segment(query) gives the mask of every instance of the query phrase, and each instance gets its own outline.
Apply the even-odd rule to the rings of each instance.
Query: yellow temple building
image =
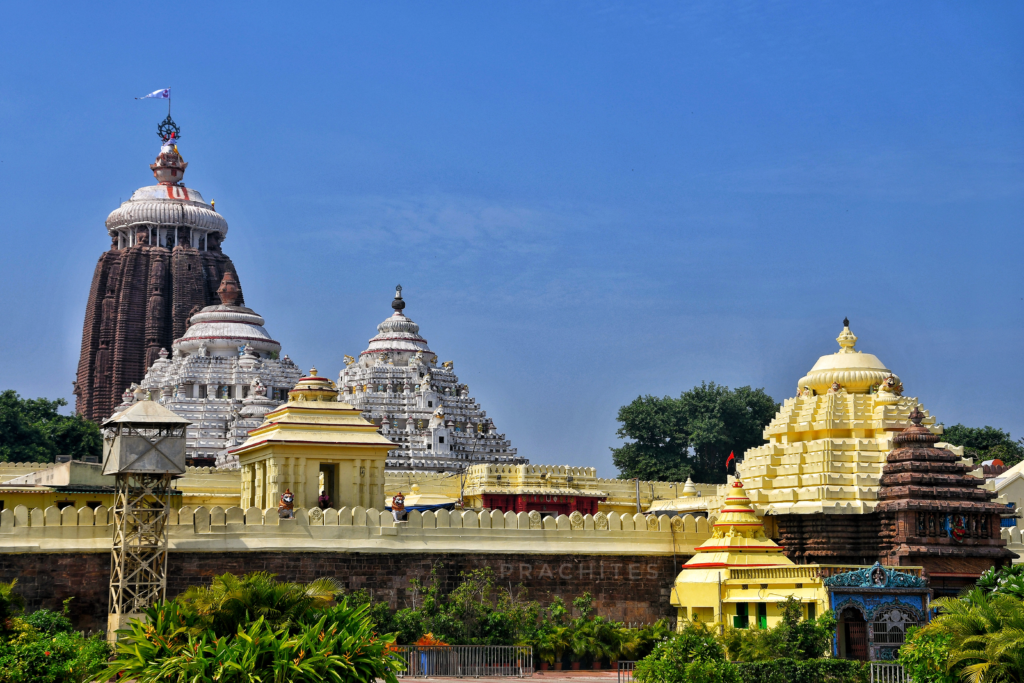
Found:
[[[706,623],[727,624],[740,628],[756,625],[769,628],[780,620],[781,612],[776,604],[790,596],[798,597],[805,605],[805,617],[813,618],[827,608],[828,599],[816,566],[797,566],[783,554],[783,549],[766,536],[763,522],[755,513],[740,481],[735,481],[721,509],[710,538],[695,548],[695,555],[685,563],[672,588],[670,602],[678,608],[680,629],[686,620],[699,620]]]
[[[764,516],[769,535],[780,540],[790,556],[804,562],[814,561],[863,563],[873,554],[878,532],[868,525],[859,526],[843,516],[873,513],[877,504],[882,469],[893,446],[893,437],[908,426],[910,412],[917,406],[925,416],[923,423],[933,434],[942,434],[942,428],[915,398],[904,396],[902,381],[874,355],[855,349],[857,340],[846,319],[838,340],[840,351],[820,357],[808,373],[797,382],[797,396],[786,400],[763,434],[768,443],[748,450],[736,469],[757,512]],[[953,452],[962,455],[962,448],[949,447]]]
[[[318,376],[315,368],[289,392],[287,403],[265,415],[263,424],[249,433],[249,438],[231,452],[238,455],[241,471],[241,507],[271,508],[277,506],[281,495],[287,488],[293,492],[295,508],[316,508],[322,488],[330,498],[330,506],[335,508],[360,506],[381,509],[384,505],[384,469],[387,453],[395,445],[377,432],[378,427],[362,417],[359,410],[337,400],[338,391],[333,381]]]

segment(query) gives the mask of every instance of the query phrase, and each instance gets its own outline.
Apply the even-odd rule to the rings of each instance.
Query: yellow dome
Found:
[[[876,389],[891,375],[897,384],[900,380],[874,355],[855,350],[855,345],[858,338],[850,331],[848,320],[844,320],[844,329],[837,338],[841,348],[838,352],[820,357],[808,374],[799,380],[797,388],[798,394],[808,388],[816,394],[826,394],[836,382],[849,393],[869,393]]]
[[[763,434],[768,443],[748,450],[736,468],[757,510],[763,514],[868,513],[875,508],[882,469],[892,445],[892,436],[909,426],[909,413],[919,405],[916,398],[903,397],[903,384],[876,356],[854,350],[858,338],[850,331],[848,321],[844,321],[844,329],[837,339],[841,348],[837,353],[821,357],[808,374],[800,380],[796,397],[787,399]],[[935,417],[928,416],[924,421],[933,433],[942,434],[942,428],[935,425]]]
[[[310,370],[309,376],[302,377],[294,388],[288,392],[290,402],[297,401],[337,401],[338,391],[334,382],[327,378],[318,377],[316,367]]]

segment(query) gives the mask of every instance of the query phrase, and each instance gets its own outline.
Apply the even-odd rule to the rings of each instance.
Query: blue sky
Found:
[[[97,258],[109,243],[102,221],[137,188],[149,184],[163,104],[133,97],[171,86],[189,184],[214,200],[231,227],[223,248],[234,260],[247,299],[294,360],[336,378],[344,354],[356,355],[386,316],[395,283],[404,285],[409,316],[524,455],[535,462],[594,466],[610,477],[616,409],[641,394],[676,394],[704,380],[762,387],[782,401],[819,356],[834,351],[843,316],[849,316],[861,350],[877,354],[942,422],[1000,426],[1024,437],[1022,222],[1024,215],[1024,6],[1013,3],[481,3],[181,3],[19,3],[7,8],[0,30],[0,193],[4,247],[0,252],[0,385],[28,396],[71,397],[87,290]]]

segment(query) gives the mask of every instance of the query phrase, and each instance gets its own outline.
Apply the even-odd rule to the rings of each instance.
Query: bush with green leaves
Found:
[[[747,662],[738,662],[734,664],[739,672],[743,683],[865,683],[868,671],[867,666],[860,661],[824,658],[806,659],[779,658],[769,661]],[[920,682],[915,678],[915,683]]]
[[[916,683],[957,683],[958,677],[947,671],[948,659],[952,641],[952,635],[935,631],[927,631],[915,626],[907,630],[905,641],[898,653],[897,662],[904,667],[906,674]]]
[[[815,619],[802,620],[802,603],[791,595],[786,601],[778,603],[782,616],[780,623],[769,629],[739,629],[727,626],[724,631],[722,639],[732,661],[756,662],[787,658],[798,660],[809,660],[825,656],[830,652],[837,622],[830,610]]]
[[[174,600],[163,602],[145,610],[145,620],[133,620],[120,637],[114,659],[102,675],[145,683],[169,681],[270,682],[356,681],[397,683],[396,673],[402,669],[402,660],[388,650],[395,637],[376,633],[367,605],[351,605],[345,600],[333,602],[341,587],[331,579],[322,579],[306,584],[276,582],[272,574],[256,573],[238,577],[228,574],[215,578],[209,587],[193,587]]]
[[[633,677],[639,683],[739,683],[743,681],[736,665],[726,660],[724,648],[716,637],[711,627],[700,622],[694,622],[686,625],[681,632],[656,645],[652,653],[636,664]]]
[[[1015,564],[997,569],[992,567],[982,574],[975,584],[977,588],[987,593],[999,593],[1013,596],[1024,600],[1024,564]]]
[[[14,589],[16,582],[0,584],[0,644],[0,683],[79,683],[93,679],[94,675],[103,668],[111,650],[101,637],[86,638],[74,631],[67,614],[69,600],[64,602],[64,611],[39,610],[22,617],[23,601]]]

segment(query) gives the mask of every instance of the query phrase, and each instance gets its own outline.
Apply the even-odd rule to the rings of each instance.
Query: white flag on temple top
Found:
[[[142,97],[136,98],[137,99],[155,98],[156,99],[170,99],[170,88],[155,91],[149,94]]]

